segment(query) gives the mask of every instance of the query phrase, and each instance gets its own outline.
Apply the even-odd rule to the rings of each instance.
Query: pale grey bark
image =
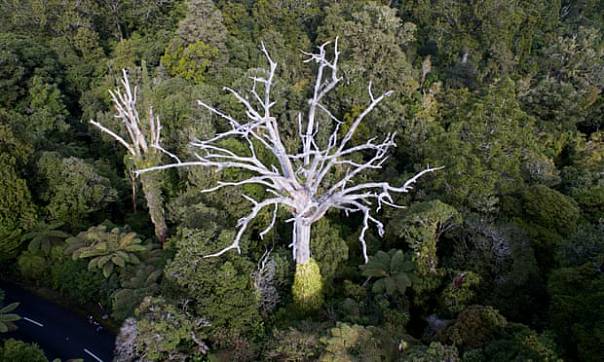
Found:
[[[317,53],[306,53],[308,62],[318,63],[318,70],[304,123],[302,112],[298,116],[299,152],[292,154],[287,152],[282,141],[278,121],[270,112],[275,103],[270,97],[277,65],[263,45],[262,50],[269,64],[265,77],[253,77],[253,86],[247,97],[230,88],[225,88],[245,107],[247,120],[242,121],[201,101],[199,105],[228,123],[230,129],[204,141],[196,140],[190,144],[196,150],[193,161],[182,162],[174,157],[178,162],[139,170],[139,174],[175,167],[201,166],[219,169],[234,168],[251,172],[255,176],[236,182],[223,182],[203,192],[212,192],[223,187],[255,184],[263,186],[271,196],[267,200],[258,201],[244,195],[252,204],[252,211],[238,222],[238,231],[231,245],[207,257],[217,256],[234,249],[240,251],[240,239],[251,221],[266,207],[274,208],[273,218],[267,228],[260,233],[261,238],[274,226],[277,208],[283,207],[290,212],[292,217],[286,221],[294,223],[291,247],[295,261],[299,264],[305,264],[311,257],[310,242],[311,225],[323,217],[329,209],[342,209],[346,214],[358,212],[364,216],[359,240],[362,246],[364,260],[368,260],[365,235],[371,224],[375,225],[380,236],[384,235],[383,224],[371,214],[377,212],[384,206],[401,207],[393,202],[392,193],[403,193],[409,191],[418,178],[425,174],[440,169],[428,167],[411,178],[399,187],[383,182],[354,183],[356,177],[365,171],[380,169],[386,160],[389,150],[395,146],[395,134],[387,134],[381,141],[373,138],[362,144],[350,145],[354,134],[365,117],[376,108],[378,104],[391,95],[391,90],[375,96],[370,82],[368,88],[369,102],[364,110],[354,119],[346,132],[340,132],[341,122],[322,104],[322,100],[343,79],[338,76],[338,61],[339,53],[336,39],[333,49],[333,59],[328,59],[326,48],[330,43],[321,44]],[[316,138],[319,125],[315,117],[321,112],[335,123],[326,146],[320,147]],[[228,138],[240,138],[248,148],[247,153],[237,153],[221,145],[220,141]],[[262,147],[276,158],[277,165],[264,163],[257,156],[256,147]],[[371,153],[371,157],[365,161],[353,161],[351,156],[357,152]],[[336,168],[344,171],[344,176],[333,183],[328,176],[333,175]],[[372,201],[376,202],[376,209],[372,209]]]
[[[310,246],[311,226],[312,225],[302,220],[298,220],[300,221],[295,221],[292,239],[296,239],[293,244],[294,250],[294,258],[297,264],[305,264],[310,258]]]
[[[128,141],[117,133],[107,128],[98,122],[91,120],[90,123],[114,139],[126,148],[137,167],[147,164],[158,164],[162,152],[174,158],[175,156],[164,150],[160,145],[160,139],[161,125],[159,117],[155,116],[151,107],[148,112],[146,123],[141,120],[137,107],[137,87],[131,88],[127,73],[124,69],[122,82],[123,90],[109,91],[116,111],[115,117],[120,120],[127,137]],[[148,175],[141,179],[142,187],[151,220],[154,226],[155,234],[162,245],[167,236],[167,227],[165,219],[161,187],[157,175]],[[136,192],[135,178],[131,177],[133,182],[132,191],[133,205],[136,209],[135,191]]]

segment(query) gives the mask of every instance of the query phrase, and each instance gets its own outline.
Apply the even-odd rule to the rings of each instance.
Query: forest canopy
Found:
[[[0,2],[0,280],[36,291],[50,291],[58,299],[99,316],[106,314],[105,327],[116,333],[115,361],[600,361],[604,349],[604,2],[593,0],[412,0],[386,1],[356,0],[122,0],[8,0]],[[40,347],[14,339],[19,310],[0,293],[0,361],[46,361]]]

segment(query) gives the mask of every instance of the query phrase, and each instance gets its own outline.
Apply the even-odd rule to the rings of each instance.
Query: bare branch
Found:
[[[133,148],[121,137],[112,131],[107,128],[103,126],[98,122],[91,120],[90,119],[90,123],[109,135],[123,145],[132,155],[136,155],[134,148]]]
[[[268,199],[261,202],[257,202],[251,199],[250,199],[254,204],[252,211],[246,216],[238,221],[238,225],[239,229],[232,243],[228,246],[217,253],[211,254],[204,256],[204,258],[219,256],[225,253],[230,250],[236,249],[241,254],[241,250],[239,244],[241,238],[243,234],[247,228],[250,222],[255,219],[258,214],[264,207],[272,205],[285,204],[289,204],[286,198],[271,198],[273,199]]]
[[[277,214],[278,210],[278,204],[275,204],[274,210],[273,212],[271,221],[269,225],[264,230],[260,232],[260,238],[263,239],[265,234],[266,234],[273,228],[276,221]]]
[[[129,141],[127,141],[115,132],[105,127],[98,122],[91,120],[90,123],[113,138],[125,147],[132,156],[139,159],[143,158],[145,153],[149,152],[149,144],[156,149],[168,155],[179,162],[181,161],[173,154],[165,150],[160,144],[161,123],[159,117],[155,116],[152,108],[149,109],[148,116],[148,127],[146,130],[140,119],[136,105],[137,100],[136,98],[137,88],[132,89],[129,82],[128,74],[125,69],[122,71],[123,77],[120,81],[123,87],[123,92],[119,88],[113,91],[109,91],[116,111],[115,118],[119,119],[128,135]]]
[[[203,193],[207,193],[216,191],[224,187],[231,186],[239,186],[247,184],[257,184],[266,186],[274,189],[276,188],[275,184],[269,181],[273,181],[273,177],[267,176],[257,176],[251,178],[236,182],[225,182],[219,181],[217,186],[207,189],[200,191]]]
[[[236,90],[226,88],[245,109],[246,120],[242,121],[201,101],[199,105],[228,123],[230,130],[216,134],[207,140],[194,140],[190,145],[195,149],[193,161],[183,162],[173,156],[177,163],[138,170],[137,174],[177,167],[203,166],[220,170],[232,168],[252,172],[251,176],[240,180],[227,182],[223,181],[201,192],[212,192],[228,186],[241,186],[249,184],[263,185],[272,196],[264,200],[256,200],[244,195],[253,205],[250,213],[238,221],[238,230],[232,243],[218,252],[204,257],[219,256],[231,250],[241,251],[239,244],[243,234],[262,209],[268,206],[274,207],[270,223],[260,232],[261,239],[275,226],[279,206],[284,206],[292,215],[285,221],[295,223],[290,246],[296,263],[305,263],[310,254],[309,249],[310,226],[325,215],[329,209],[338,209],[347,213],[362,212],[363,223],[359,237],[364,259],[368,260],[365,237],[370,225],[376,226],[379,236],[383,235],[384,226],[371,212],[375,202],[375,212],[379,212],[384,205],[397,208],[404,207],[394,202],[393,193],[407,193],[422,175],[441,169],[429,167],[410,178],[400,187],[393,186],[386,182],[368,182],[354,185],[355,178],[365,171],[380,169],[388,159],[390,149],[396,146],[394,133],[385,135],[384,139],[371,138],[363,144],[348,146],[360,124],[392,91],[375,96],[371,81],[368,86],[369,104],[352,122],[345,134],[340,135],[341,122],[322,102],[325,96],[335,88],[341,80],[338,74],[338,38],[333,44],[333,54],[329,58],[327,49],[332,43],[323,43],[315,53],[303,53],[308,57],[304,63],[317,63],[317,70],[312,97],[308,102],[308,111],[297,115],[299,145],[297,153],[288,153],[281,138],[277,117],[270,113],[276,102],[270,98],[277,66],[263,43],[260,48],[269,65],[263,74],[251,77],[253,83],[248,93],[249,99]],[[334,125],[326,145],[320,145],[316,138],[319,125],[315,117],[321,111]],[[235,138],[247,144],[247,150],[237,151],[226,146],[222,141]],[[344,176],[335,181],[329,178],[335,166],[344,171]],[[115,97],[122,103],[129,101],[131,95],[128,91],[125,96],[116,92]],[[153,143],[154,147],[170,156],[159,144],[158,136]],[[158,120],[150,126],[157,134],[161,128]],[[137,114],[127,115],[126,121],[137,118]],[[360,154],[362,158],[352,158]],[[271,157],[258,157],[267,154]]]

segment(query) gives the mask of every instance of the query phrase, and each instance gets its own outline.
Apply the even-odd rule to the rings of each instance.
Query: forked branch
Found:
[[[240,239],[251,223],[265,207],[273,206],[273,214],[269,225],[259,234],[262,238],[275,224],[279,205],[293,214],[288,222],[310,225],[324,216],[329,209],[339,209],[347,213],[359,212],[363,214],[363,224],[359,238],[365,260],[367,259],[366,233],[372,223],[376,227],[379,235],[383,234],[383,224],[371,213],[380,211],[382,206],[401,207],[394,202],[393,194],[408,192],[420,177],[440,169],[428,167],[409,179],[401,187],[393,186],[386,182],[372,182],[355,184],[356,178],[365,171],[380,169],[388,157],[390,149],[396,146],[395,140],[396,134],[387,134],[380,142],[374,137],[361,144],[351,144],[354,135],[361,123],[385,98],[391,96],[394,92],[388,91],[376,96],[370,82],[368,86],[369,102],[344,134],[340,134],[341,121],[322,103],[324,98],[342,79],[338,74],[339,51],[337,38],[333,44],[333,57],[329,59],[327,48],[331,43],[326,43],[320,46],[317,53],[303,53],[308,57],[304,62],[317,64],[317,74],[306,114],[298,114],[298,126],[299,146],[296,153],[288,154],[284,146],[276,117],[270,112],[277,101],[270,98],[277,66],[262,43],[262,50],[269,64],[264,76],[252,77],[253,85],[249,92],[250,98],[230,88],[224,88],[245,108],[246,120],[240,120],[200,100],[198,104],[226,122],[229,129],[203,141],[197,140],[190,143],[194,150],[195,160],[164,165],[138,170],[138,174],[175,167],[203,166],[219,169],[237,169],[251,172],[253,176],[239,181],[227,182],[220,181],[217,185],[202,192],[212,192],[228,186],[240,186],[248,184],[262,185],[273,197],[258,201],[246,197],[253,205],[251,212],[237,223],[238,229],[233,242],[225,248],[206,257],[219,256],[230,250],[240,251]],[[316,116],[322,112],[334,125],[326,145],[321,145],[316,136],[320,125]],[[247,153],[237,152],[223,146],[222,140],[235,138],[247,145]],[[264,147],[264,153],[272,154],[277,163],[272,163],[258,157],[256,147]],[[344,172],[344,176],[336,181],[326,181],[336,167]],[[309,255],[295,252],[300,246],[295,227],[291,245],[295,255]],[[362,162],[351,157],[360,153],[364,156]]]

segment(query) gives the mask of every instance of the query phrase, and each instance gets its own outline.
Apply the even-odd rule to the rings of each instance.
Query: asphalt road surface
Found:
[[[36,342],[43,350],[51,362],[54,358],[60,358],[64,361],[71,358],[81,358],[87,362],[112,362],[115,336],[105,330],[101,330],[85,318],[56,304],[32,294],[22,289],[8,284],[0,283],[0,287],[5,293],[4,305],[14,302],[20,302],[19,307],[14,311],[23,318],[16,322],[19,330],[6,334],[2,334],[2,339],[11,337],[29,342]]]

